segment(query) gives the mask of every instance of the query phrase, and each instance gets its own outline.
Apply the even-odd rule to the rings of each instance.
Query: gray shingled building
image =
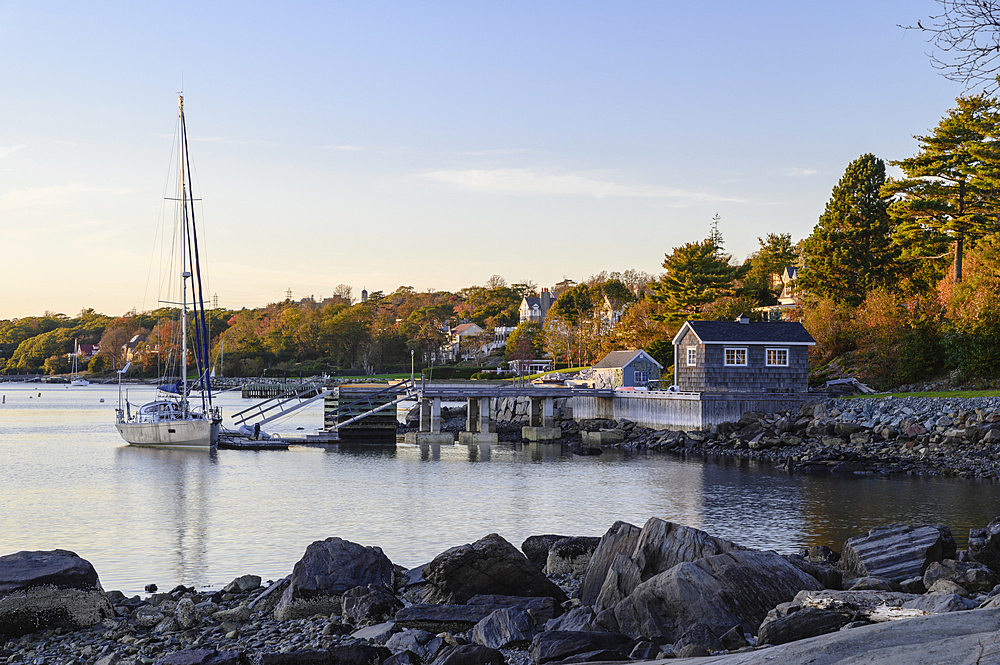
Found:
[[[651,381],[659,381],[662,365],[643,350],[625,350],[612,352],[593,367],[596,376],[595,387],[617,388],[622,387],[645,387]]]
[[[686,321],[674,338],[674,382],[682,392],[716,393],[723,392],[762,393],[803,393],[808,391],[808,347],[815,345],[815,341],[799,322],[751,322],[745,315],[734,321]]]

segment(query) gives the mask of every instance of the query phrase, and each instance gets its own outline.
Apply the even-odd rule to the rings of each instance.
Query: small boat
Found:
[[[171,197],[177,205],[176,229],[181,250],[176,271],[180,281],[181,302],[166,303],[180,306],[180,351],[177,361],[180,378],[157,388],[158,397],[133,411],[126,394],[123,400],[121,382],[131,363],[118,371],[119,403],[116,413],[116,427],[123,439],[133,446],[149,446],[211,449],[216,448],[222,419],[220,409],[212,404],[211,378],[208,370],[209,343],[202,285],[194,202],[191,186],[191,169],[182,96],[179,96],[177,196]],[[188,366],[188,336],[192,337],[197,378],[190,382]],[[191,306],[193,311],[189,313],[189,286],[191,291]]]
[[[74,351],[72,361],[72,368],[70,382],[70,386],[87,386],[90,384],[88,380],[80,376],[78,370],[79,347],[78,340],[74,340]]]

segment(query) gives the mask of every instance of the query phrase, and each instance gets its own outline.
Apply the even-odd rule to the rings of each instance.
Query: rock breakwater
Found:
[[[646,429],[628,421],[593,420],[563,423],[564,434],[571,436],[580,432],[612,431],[622,438],[617,447],[719,455],[770,461],[800,473],[895,474],[1000,479],[1000,397],[963,398],[885,397],[879,398],[829,399],[806,404],[796,412],[745,414],[738,422],[724,423],[709,430],[687,432]]]

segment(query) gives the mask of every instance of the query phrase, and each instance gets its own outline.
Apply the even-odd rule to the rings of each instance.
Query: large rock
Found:
[[[497,534],[490,534],[474,543],[451,548],[436,557],[424,567],[423,578],[430,585],[422,591],[422,598],[425,602],[460,604],[479,594],[488,594],[530,597],[534,596],[551,597],[560,603],[567,600],[565,593],[552,582],[515,547]]]
[[[1000,608],[933,615],[858,627],[755,651],[688,659],[677,659],[669,662],[679,665],[835,665],[889,664],[904,663],[908,665],[977,665],[1000,662]]]
[[[50,551],[23,551],[0,557],[0,637],[15,637],[45,629],[58,627],[72,629],[88,627],[114,615],[114,609],[101,587],[97,572],[90,563],[73,552],[58,549]]]
[[[935,525],[910,526],[903,524],[892,524],[871,529],[867,534],[852,537],[845,543],[840,562],[846,577],[882,577],[898,582],[923,574],[930,563],[947,558],[955,559],[956,545],[949,528]]]
[[[927,568],[923,576],[923,584],[928,590],[939,580],[944,579],[956,583],[968,592],[988,592],[995,587],[999,579],[990,569],[983,564],[976,562],[965,562],[952,559],[945,559],[939,562],[932,562]]]
[[[1000,517],[994,519],[983,529],[974,529],[970,530],[968,546],[968,554],[971,559],[986,566],[995,573],[1000,575]]]
[[[394,654],[410,652],[418,656],[421,662],[430,662],[445,645],[443,638],[430,632],[422,630],[405,630],[392,636],[385,642],[385,646]]]
[[[500,651],[476,644],[467,644],[443,648],[430,665],[505,665],[505,657]]]
[[[341,597],[344,592],[359,586],[376,586],[391,591],[393,587],[393,565],[379,547],[367,547],[335,537],[309,544],[302,558],[295,565],[288,585],[274,611],[276,620],[285,620],[308,617],[317,614],[338,614],[342,611]]]
[[[531,563],[535,564],[539,569],[544,571],[546,564],[550,548],[555,542],[568,538],[568,536],[550,534],[536,535],[528,537],[521,545],[521,550]]]
[[[478,644],[495,649],[505,649],[521,647],[529,644],[537,632],[534,620],[526,609],[518,608],[504,608],[494,612],[476,624],[471,631],[471,641]]]
[[[816,579],[802,572],[782,557],[772,552],[734,551],[680,564],[642,583],[627,597],[615,606],[614,615],[622,633],[661,644],[674,643],[687,636],[697,636],[686,641],[717,649],[720,637],[739,624],[746,633],[755,634],[769,611],[780,603],[791,601],[801,589],[818,590],[822,587]]]
[[[799,607],[789,613],[780,609],[772,610],[761,624],[757,637],[758,644],[779,645],[798,640],[834,632],[849,623],[850,619],[836,612],[813,607]]]
[[[543,665],[551,661],[582,662],[594,660],[594,658],[583,658],[584,654],[598,653],[604,661],[627,660],[636,642],[628,636],[616,633],[571,631],[549,631],[538,634],[533,641],[530,649],[533,665]]]
[[[731,542],[714,537],[703,531],[651,517],[637,533],[635,527],[618,521],[605,536],[595,551],[581,585],[580,596],[583,602],[593,606],[598,612],[611,607],[641,583],[681,563],[695,561],[704,557],[746,549]]]
[[[593,606],[599,595],[610,568],[618,555],[624,555],[626,559],[630,559],[641,531],[639,527],[620,521],[616,521],[605,534],[593,554],[581,584],[579,592],[579,598],[584,604]]]
[[[404,604],[382,586],[368,586],[351,589],[344,593],[341,599],[343,619],[357,626],[380,623],[392,618]]]
[[[567,574],[574,575],[586,571],[593,554],[602,538],[594,537],[571,537],[559,540],[552,544],[548,552],[545,568],[546,574],[550,576]]]

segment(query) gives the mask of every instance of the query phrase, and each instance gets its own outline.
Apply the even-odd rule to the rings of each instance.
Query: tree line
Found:
[[[952,370],[969,377],[996,377],[1000,354],[1000,138],[1000,103],[983,94],[959,97],[937,126],[918,137],[915,156],[887,162],[902,175],[890,178],[885,160],[865,153],[848,164],[810,236],[797,242],[787,233],[770,232],[758,239],[759,247],[740,263],[726,252],[717,214],[705,238],[680,245],[666,253],[659,276],[635,270],[596,274],[578,283],[567,278],[552,287],[553,303],[543,323],[518,323],[521,299],[539,295],[538,285],[527,281],[509,284],[500,276],[453,293],[401,286],[392,293],[373,292],[364,302],[356,302],[345,284],[323,302],[288,300],[254,309],[208,311],[213,366],[226,375],[261,375],[270,369],[375,373],[409,370],[411,359],[420,366],[440,361],[449,326],[471,321],[486,330],[469,348],[485,348],[497,327],[510,329],[504,354],[507,360],[547,356],[567,365],[588,366],[612,350],[644,348],[667,367],[673,363],[671,339],[685,319],[731,319],[744,312],[757,320],[769,317],[785,285],[775,277],[789,267],[797,268],[796,305],[785,315],[802,322],[818,342],[811,359],[818,368],[830,364],[881,386],[897,385]],[[73,318],[57,313],[0,322],[0,368],[7,373],[66,373],[75,343],[100,345],[88,368],[94,374],[111,374],[131,360],[136,374],[156,376],[179,349],[176,312],[168,309],[110,317],[88,309]]]

